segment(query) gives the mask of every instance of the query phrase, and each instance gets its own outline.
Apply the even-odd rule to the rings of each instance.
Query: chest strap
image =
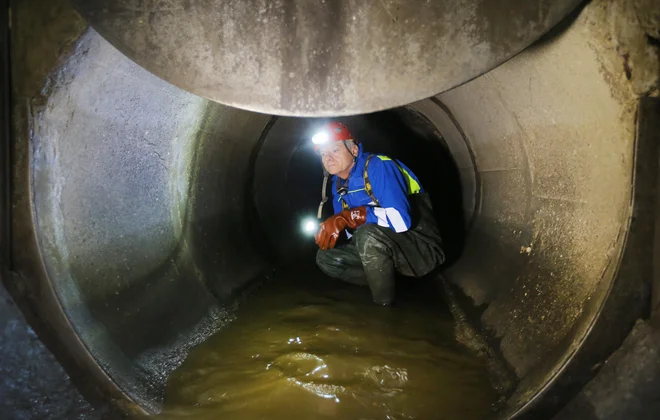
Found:
[[[367,157],[364,168],[363,175],[364,183],[365,187],[365,191],[376,206],[381,206],[378,200],[373,193],[372,187],[369,179],[368,172],[368,168],[370,160],[375,156],[372,154]]]
[[[363,172],[363,178],[365,187],[365,191],[372,201],[375,206],[380,206],[379,202],[373,193],[372,187],[369,179],[368,172],[368,168],[370,160],[376,155],[372,154],[367,157]],[[342,210],[348,210],[349,208],[348,204],[347,204],[342,195],[341,198]],[[339,179],[337,179],[337,183],[336,190],[339,191],[340,189]]]

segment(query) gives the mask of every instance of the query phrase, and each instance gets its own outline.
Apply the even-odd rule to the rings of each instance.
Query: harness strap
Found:
[[[368,174],[368,168],[370,160],[377,155],[371,154],[366,159],[363,172],[363,176],[365,191],[375,205],[376,206],[380,207],[380,203],[374,194]],[[415,184],[413,185],[409,185],[408,195],[412,195],[418,193],[421,188],[417,182],[412,178],[408,172],[404,169],[395,161],[394,162],[403,175],[408,179],[409,184]],[[350,208],[341,195],[342,210],[347,210]],[[340,186],[339,179],[337,179],[337,189],[338,191]],[[383,156],[382,160],[392,160]]]
[[[319,205],[317,213],[317,219],[321,220],[322,216],[323,208],[328,199],[327,194],[327,184],[329,176],[328,172],[324,170],[324,177],[322,185],[322,199]]]
[[[365,187],[365,191],[376,206],[381,206],[378,200],[373,193],[372,187],[369,179],[368,172],[368,168],[370,160],[376,155],[372,154],[367,157],[364,168],[363,175],[364,183]]]

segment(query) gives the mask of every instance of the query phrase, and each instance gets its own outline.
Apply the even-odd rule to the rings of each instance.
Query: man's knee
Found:
[[[374,246],[379,247],[388,246],[391,242],[391,241],[383,229],[388,229],[375,224],[365,224],[357,229],[354,235],[356,244],[358,251],[361,255],[369,248]]]
[[[337,249],[337,248],[324,251],[320,249],[317,253],[316,262],[322,272],[330,277],[336,278],[353,284],[364,285],[366,284],[365,276],[361,260],[354,247],[344,247]]]
[[[354,234],[355,240],[358,242],[362,242],[362,241],[374,238],[381,238],[383,235],[382,229],[384,229],[378,225],[374,224],[364,224],[357,229]]]
[[[316,264],[325,274],[332,275],[333,272],[336,272],[339,262],[331,256],[331,252],[318,249],[316,256]]]
[[[359,264],[359,258],[356,254],[352,259],[350,253],[345,250],[334,248],[336,249],[322,250],[317,250],[316,261],[317,265],[327,276],[338,278],[343,277],[347,269],[351,267],[352,263],[355,264],[353,259],[357,259],[357,263]]]

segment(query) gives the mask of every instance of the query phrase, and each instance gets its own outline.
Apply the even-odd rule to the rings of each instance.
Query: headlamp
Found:
[[[329,136],[327,132],[323,131],[315,134],[312,138],[312,142],[317,145],[320,145],[325,143],[329,140]]]

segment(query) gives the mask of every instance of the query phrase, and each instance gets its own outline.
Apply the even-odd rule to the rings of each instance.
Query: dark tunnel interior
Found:
[[[262,212],[256,211],[256,232],[261,234],[267,244],[265,250],[277,251],[271,257],[278,261],[285,261],[294,258],[310,258],[307,253],[292,258],[291,249],[299,249],[303,252],[313,251],[315,247],[297,248],[300,242],[310,242],[310,238],[299,230],[301,221],[310,216],[314,217],[321,197],[322,166],[319,159],[313,152],[310,138],[318,127],[329,119],[274,117],[264,132],[262,141],[256,153],[255,165],[265,161],[274,162],[268,168],[268,174],[258,175],[282,181],[280,188],[257,183],[245,189],[253,194],[250,199],[255,201],[254,209],[262,208]],[[404,162],[419,176],[423,186],[431,195],[437,223],[441,230],[448,259],[446,267],[458,258],[464,244],[466,226],[460,177],[457,166],[452,157],[447,144],[435,125],[411,106],[376,113],[336,119],[347,124],[367,152],[387,155]],[[332,214],[332,205],[328,202],[324,207],[324,218]],[[286,206],[267,205],[271,199],[275,202],[286,202]],[[294,150],[282,150],[283,145],[290,145]],[[247,182],[256,182],[254,177]],[[330,186],[327,193],[331,195]]]
[[[329,92],[341,91],[346,107],[317,92],[310,96],[291,88],[305,62],[303,52],[289,51],[286,75],[262,91],[255,82],[225,86],[234,95],[225,104],[195,94],[209,81],[193,71],[160,63],[155,69],[139,61],[153,55],[138,56],[105,28],[93,29],[67,1],[18,0],[11,11],[11,136],[7,185],[8,245],[2,282],[37,334],[88,400],[129,416],[155,415],[162,409],[165,385],[190,354],[217,334],[232,330],[241,308],[254,308],[261,300],[251,300],[289,269],[314,264],[315,241],[300,232],[300,221],[315,214],[321,197],[322,168],[308,141],[321,123],[333,119],[346,123],[368,151],[400,159],[418,175],[432,199],[448,260],[432,278],[438,296],[457,321],[451,340],[487,364],[492,384],[502,394],[494,418],[550,418],[571,399],[601,413],[605,406],[592,392],[579,392],[596,374],[618,364],[604,362],[630,340],[641,340],[652,310],[652,283],[657,281],[657,170],[658,72],[657,45],[647,42],[658,22],[619,2],[591,2],[578,9],[558,30],[516,55],[478,43],[474,62],[453,66],[467,76],[431,98],[408,88],[403,96],[386,95],[396,107],[381,111],[383,93],[338,88],[335,79],[323,87]],[[398,84],[396,72],[383,76],[365,72],[373,82]],[[420,69],[394,62],[419,79]],[[238,65],[222,82],[249,70]],[[144,21],[162,32],[155,15]],[[244,102],[263,99],[263,109]],[[367,83],[360,74],[346,83]],[[328,113],[306,107],[326,105]]]

